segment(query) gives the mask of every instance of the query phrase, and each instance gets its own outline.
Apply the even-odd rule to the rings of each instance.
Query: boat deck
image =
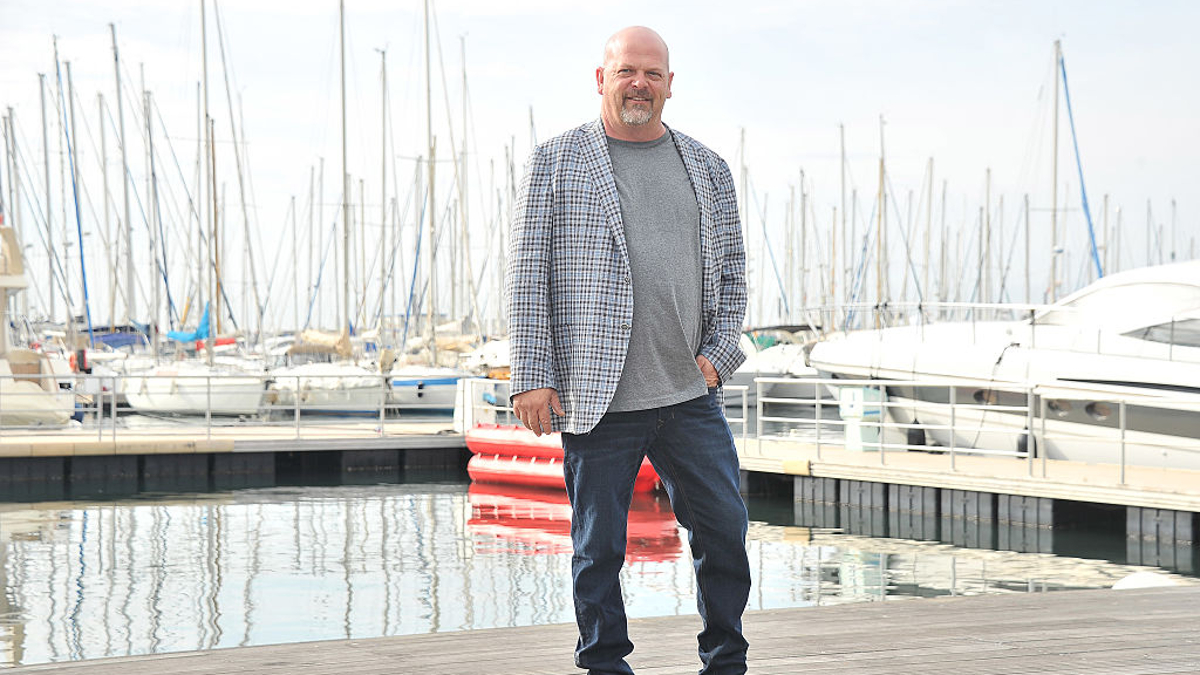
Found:
[[[749,670],[750,675],[792,675],[796,673],[900,675],[918,672],[928,675],[1055,673],[1062,675],[1180,675],[1200,672],[1200,635],[1195,626],[1195,607],[1200,601],[1200,585],[1163,588],[1073,591],[901,600],[822,607],[766,610],[747,613],[743,624],[750,643]],[[428,675],[579,675],[570,658],[575,639],[574,625],[556,625],[236,648],[223,650],[137,656],[28,666],[9,670],[14,674],[55,672],[64,675],[212,675],[246,671],[262,675],[394,675],[401,672]],[[695,638],[700,622],[694,615],[630,620],[630,631],[637,648],[629,661],[639,675],[675,675],[696,671]]]

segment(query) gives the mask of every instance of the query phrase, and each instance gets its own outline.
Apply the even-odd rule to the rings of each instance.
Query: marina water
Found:
[[[465,476],[456,474],[407,478],[401,484],[285,486],[212,493],[141,495],[125,499],[0,505],[0,665],[9,666],[140,654],[571,622],[573,618],[570,587],[569,511],[563,493],[468,485]],[[1130,564],[1124,535],[1087,529],[1054,534],[1052,551],[1024,552],[933,541],[862,536],[806,523],[789,495],[747,496],[751,519],[748,545],[754,577],[749,610],[985,593],[1038,592],[1107,587],[1144,567]],[[684,532],[678,527],[664,496],[635,500],[623,583],[631,617],[695,614],[695,584]],[[1192,560],[1181,560],[1161,573],[1173,583],[1197,584]]]

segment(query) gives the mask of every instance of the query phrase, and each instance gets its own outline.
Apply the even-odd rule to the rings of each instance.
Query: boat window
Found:
[[[1061,399],[1048,399],[1046,404],[1048,409],[1059,417],[1066,417],[1071,411],[1073,407],[1070,401]]]
[[[1193,347],[1200,347],[1200,318],[1190,318],[1141,328],[1124,334],[1125,336],[1140,339],[1156,342]]]
[[[1091,324],[1110,325],[1119,322],[1126,326],[1137,325],[1139,315],[1149,322],[1166,316],[1179,315],[1200,307],[1200,287],[1176,283],[1148,282],[1109,287],[1102,287],[1067,299],[1040,314],[1036,319],[1038,325],[1070,325]],[[1146,302],[1149,297],[1154,302]]]
[[[999,393],[994,390],[981,390],[983,389],[974,391],[974,399],[978,404],[987,405],[996,405],[999,401]]]
[[[1110,404],[1101,402],[1090,402],[1085,408],[1086,412],[1094,419],[1101,422],[1108,420],[1112,413],[1112,407]]]

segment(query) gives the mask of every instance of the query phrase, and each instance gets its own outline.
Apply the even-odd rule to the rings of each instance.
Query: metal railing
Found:
[[[1182,428],[1200,426],[1200,396],[1171,393],[1158,397],[1083,392],[1003,382],[961,380],[951,384],[914,381],[760,377],[752,387],[725,386],[727,396],[742,398],[726,406],[727,419],[740,435],[742,451],[749,456],[766,456],[766,445],[783,441],[807,441],[819,461],[832,449],[874,455],[882,466],[898,453],[916,452],[947,457],[946,470],[955,471],[962,456],[1006,457],[1025,462],[1028,476],[1047,476],[1049,460],[1066,459],[1112,467],[1118,484],[1125,484],[1132,467],[1153,466],[1200,470],[1200,434],[1168,433],[1147,423],[1148,414],[1179,420]],[[390,434],[389,426],[408,417],[392,399],[383,376],[375,401],[325,399],[313,410],[301,396],[279,394],[304,391],[304,382],[340,376],[288,375],[296,381],[283,387],[279,376],[271,389],[265,375],[262,380],[263,401],[252,414],[225,416],[213,413],[219,375],[176,375],[160,378],[155,386],[193,384],[207,404],[204,410],[185,416],[137,414],[119,402],[130,386],[146,385],[147,375],[0,375],[0,441],[17,436],[89,438],[112,443],[135,437],[174,435],[208,439],[253,434],[257,430],[285,429],[297,440],[314,431],[381,436]],[[478,422],[514,423],[508,403],[507,380],[465,379],[457,397],[455,425],[459,432]],[[12,423],[20,415],[46,409],[47,402],[61,404],[60,413],[76,420],[55,424]],[[784,387],[808,387],[806,395],[780,393]],[[17,380],[43,385],[35,391],[27,384],[16,391]]]
[[[1152,409],[1179,416],[1200,415],[1200,396],[1142,397],[1101,392],[1086,397],[1083,392],[1004,382],[963,380],[941,384],[918,381],[759,377],[755,379],[757,397],[753,443],[743,443],[743,452],[750,456],[766,456],[763,443],[805,441],[811,444],[819,461],[827,448],[872,454],[885,466],[891,453],[916,452],[947,456],[947,469],[954,472],[961,456],[1009,457],[1026,463],[1028,475],[1046,477],[1051,458],[1113,466],[1119,484],[1125,485],[1129,468],[1139,466],[1200,470],[1200,436],[1178,437],[1156,430],[1130,428],[1129,409]],[[812,396],[781,396],[771,393],[778,385],[795,386],[801,381],[813,387]]]
[[[217,429],[290,427],[297,439],[309,430],[343,428],[347,422],[375,421],[375,433],[386,435],[385,423],[399,418],[402,405],[393,400],[386,375],[373,376],[233,374],[71,374],[0,375],[0,435],[54,436],[68,432],[75,437],[94,432],[98,440],[151,435],[200,435],[209,440]],[[14,392],[16,381],[45,382],[36,390],[26,385]],[[229,396],[239,393],[249,402],[244,408],[230,402]],[[143,406],[133,406],[126,400],[129,395],[148,399]],[[355,379],[354,386],[338,386]]]
[[[509,398],[508,381],[482,378],[473,378],[464,381],[466,401],[459,401],[466,410],[459,421],[459,431],[464,430],[479,423],[514,424],[518,423],[507,402]],[[726,397],[731,393],[741,393],[741,404],[731,408],[735,410],[740,408],[741,417],[730,416],[731,406],[726,406],[726,419],[731,426],[740,425],[744,442],[748,440],[749,424],[749,405],[746,394],[750,388],[745,385],[727,385],[723,387]]]

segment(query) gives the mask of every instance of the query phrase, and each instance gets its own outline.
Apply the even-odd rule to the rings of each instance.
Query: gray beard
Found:
[[[647,109],[639,108],[627,108],[623,106],[619,113],[620,118],[623,123],[633,126],[639,126],[647,124],[651,119],[652,115],[652,111]]]

